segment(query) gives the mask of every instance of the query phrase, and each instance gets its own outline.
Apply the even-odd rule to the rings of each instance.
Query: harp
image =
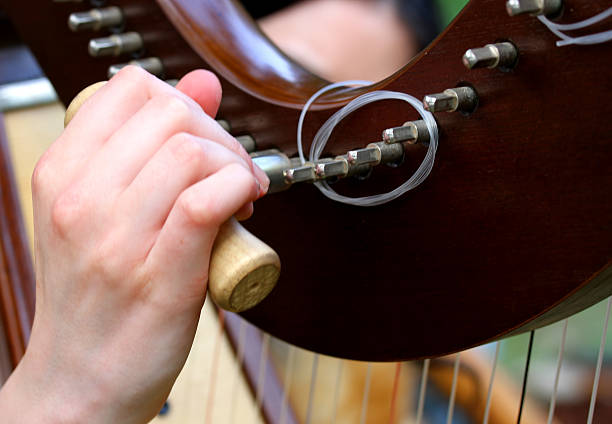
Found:
[[[478,94],[478,108],[468,113],[436,113],[441,145],[434,170],[424,185],[391,204],[366,210],[338,205],[323,198],[312,187],[300,186],[262,201],[248,227],[281,253],[284,266],[279,287],[259,306],[243,314],[248,321],[290,343],[322,353],[351,359],[389,361],[439,356],[549,324],[577,312],[611,295],[610,245],[612,206],[610,199],[610,127],[601,117],[610,113],[610,44],[564,49],[555,47],[556,37],[533,16],[508,17],[499,1],[472,0],[443,34],[399,72],[366,88],[339,90],[318,100],[308,115],[303,132],[308,140],[335,109],[362,93],[376,89],[396,90],[420,97],[460,86],[471,86]],[[259,150],[277,147],[290,156],[295,154],[293,135],[301,107],[311,94],[328,83],[289,60],[264,37],[246,14],[235,2],[160,0],[156,2],[116,1],[125,15],[125,30],[140,33],[144,44],[141,57],[124,57],[125,61],[157,58],[163,78],[176,78],[196,67],[212,68],[221,75],[225,98],[219,113],[235,135],[252,135]],[[35,12],[8,1],[5,6],[66,104],[85,85],[105,78],[110,67],[118,63],[118,58],[90,58],[85,48],[92,34],[70,32],[65,25],[68,14],[84,8],[67,3],[47,3]],[[409,107],[382,101],[349,115],[332,135],[327,154],[337,155],[377,139],[381,131],[417,117]],[[493,69],[467,70],[460,61],[466,49],[506,40],[518,48],[518,63],[509,73]],[[423,150],[410,149],[401,168],[375,170],[367,181],[341,181],[337,190],[358,195],[397,185],[422,157]],[[561,22],[575,22],[603,11],[605,2],[566,1]],[[425,321],[428,325],[413,325],[410,338],[398,337],[408,323]],[[316,235],[330,241],[323,249],[314,248]],[[277,230],[279,223],[291,227],[291,237]],[[305,270],[303,248],[307,250],[311,265]],[[384,320],[373,320],[362,313],[365,309]],[[360,335],[371,334],[366,343]],[[64,69],[79,69],[77,75]]]

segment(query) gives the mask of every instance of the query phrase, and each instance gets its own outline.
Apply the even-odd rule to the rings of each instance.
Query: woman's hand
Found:
[[[13,409],[19,422],[147,422],[159,411],[188,355],[205,295],[211,249],[219,226],[233,215],[246,219],[252,212],[252,202],[266,192],[268,181],[236,140],[225,132],[214,120],[222,92],[217,78],[207,71],[194,71],[182,79],[175,89],[138,68],[127,67],[88,100],[38,164],[33,175],[36,269],[36,313],[30,342],[26,355],[0,395],[0,416]],[[26,408],[17,405],[26,400]]]

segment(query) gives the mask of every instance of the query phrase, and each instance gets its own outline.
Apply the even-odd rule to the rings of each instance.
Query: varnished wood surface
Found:
[[[269,298],[245,316],[255,324],[292,343],[324,353],[356,359],[389,360],[444,354],[493,339],[519,328],[565,299],[608,266],[611,259],[612,221],[611,187],[612,131],[607,117],[612,111],[611,44],[556,48],[554,36],[538,21],[530,16],[508,17],[500,0],[472,0],[454,24],[431,46],[400,73],[378,85],[421,97],[465,82],[473,85],[480,95],[480,107],[469,117],[456,114],[436,114],[441,133],[440,146],[433,172],[421,187],[388,205],[365,209],[332,203],[310,186],[296,187],[258,202],[255,215],[245,226],[279,252],[284,265],[280,282]],[[234,134],[252,133],[261,149],[276,146],[293,155],[298,111],[258,99],[235,87],[226,73],[235,57],[218,46],[214,58],[200,58],[153,4],[131,1],[115,1],[129,14],[126,29],[143,32],[148,54],[162,57],[169,77],[178,77],[193,68],[222,61],[225,67],[219,67],[225,95],[219,115],[230,122]],[[68,4],[42,4],[34,11],[15,2],[5,5],[65,101],[90,82],[103,78],[108,64],[129,59],[89,59],[86,54],[87,34],[73,35],[64,25],[69,12],[81,7]],[[338,154],[379,139],[383,129],[417,117],[407,105],[383,101],[352,114],[337,128],[330,141],[329,154]],[[486,69],[467,71],[460,62],[465,49],[508,38],[521,49],[517,69],[508,73]],[[388,190],[407,178],[423,156],[423,149],[410,149],[406,163],[398,169],[376,169],[368,182],[345,181],[335,186],[344,194],[361,195]],[[606,7],[606,1],[567,0],[564,21],[571,22],[593,15]],[[307,141],[333,109],[309,113],[304,131]],[[272,65],[262,90],[274,96],[276,72]],[[298,83],[294,92],[288,87],[291,96],[305,100],[309,93]],[[194,14],[207,14],[205,7],[194,10],[175,0]],[[584,297],[585,306],[599,299]],[[222,25],[245,25],[229,20]]]

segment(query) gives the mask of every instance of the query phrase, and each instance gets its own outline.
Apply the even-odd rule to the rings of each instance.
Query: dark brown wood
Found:
[[[434,43],[397,74],[375,85],[419,97],[464,83],[472,84],[480,95],[480,105],[472,115],[436,114],[442,137],[433,173],[420,187],[388,205],[366,209],[332,203],[311,186],[297,186],[284,193],[261,199],[247,227],[279,252],[283,266],[281,280],[269,299],[243,315],[256,325],[289,342],[318,352],[355,359],[395,360],[438,355],[463,349],[524,329],[537,317],[554,310],[543,322],[559,318],[611,294],[612,286],[600,274],[610,267],[612,231],[612,129],[610,125],[612,81],[612,43],[591,46],[555,47],[556,38],[536,19],[530,16],[508,17],[500,0],[472,0],[450,27]],[[225,95],[219,116],[230,121],[234,135],[252,133],[261,149],[277,146],[290,155],[295,153],[295,132],[300,105],[324,82],[297,67],[265,41],[240,9],[228,0],[158,0],[177,30],[155,3],[123,0],[111,2],[123,6],[129,18],[125,28],[143,33],[148,54],[162,57],[169,77],[178,77],[194,67],[213,68],[220,74]],[[17,2],[1,1],[65,101],[70,100],[81,88],[103,77],[111,60],[90,59],[85,52],[89,34],[70,34],[65,23],[69,13],[83,6],[43,2],[34,10]],[[347,118],[333,133],[328,154],[338,154],[379,139],[382,130],[418,116],[408,105],[388,100],[368,106]],[[499,40],[512,40],[520,49],[519,64],[513,72],[484,69],[467,71],[460,61],[465,50]],[[406,162],[398,169],[377,168],[368,181],[345,180],[335,186],[344,194],[361,195],[390,189],[407,178],[425,154],[423,148],[409,149]],[[325,98],[306,120],[305,135],[307,141],[335,109],[329,106],[358,93],[350,90]],[[592,15],[608,7],[607,1],[567,0],[562,22],[572,22]],[[598,290],[589,290],[588,284],[599,281]],[[564,308],[563,301],[571,297],[572,308]],[[605,22],[592,30],[610,27]]]
[[[35,288],[31,261],[27,238],[25,233],[10,157],[2,116],[0,114],[0,198],[2,202],[0,217],[0,309],[3,333],[10,355],[12,366],[16,366],[23,355],[30,333],[31,326],[33,321]]]

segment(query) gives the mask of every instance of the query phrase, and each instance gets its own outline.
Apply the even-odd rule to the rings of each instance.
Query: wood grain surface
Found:
[[[246,227],[280,253],[284,268],[278,285],[266,301],[243,315],[256,325],[293,344],[340,357],[374,360],[393,360],[440,355],[473,346],[521,329],[587,285],[599,281],[597,294],[572,299],[581,309],[610,294],[609,273],[603,273],[611,264],[612,216],[611,188],[612,130],[607,116],[612,112],[611,44],[557,48],[554,36],[536,19],[530,16],[508,17],[500,0],[472,0],[449,28],[434,43],[398,73],[371,87],[403,91],[418,98],[467,82],[479,92],[480,105],[472,115],[436,114],[442,137],[433,172],[422,186],[386,206],[360,209],[331,202],[310,186],[301,186],[261,200]],[[113,1],[128,15],[125,29],[142,32],[147,54],[163,58],[167,77],[179,77],[194,67],[212,68],[220,74],[225,95],[218,117],[229,120],[234,135],[251,133],[261,149],[278,147],[290,155],[295,153],[295,131],[301,103],[325,81],[301,71],[264,41],[230,0],[216,1],[158,0],[177,30],[157,5],[142,1]],[[109,64],[130,59],[91,59],[85,51],[90,34],[70,34],[65,23],[69,13],[83,6],[46,2],[33,10],[20,3],[1,0],[65,102],[83,87],[104,77]],[[418,116],[408,106],[387,100],[361,109],[340,124],[332,136],[327,154],[338,154],[380,139],[380,131]],[[397,186],[411,174],[424,155],[424,148],[407,149],[407,159],[401,167],[376,169],[368,181],[344,180],[334,187],[345,195],[373,194]],[[484,69],[469,71],[460,63],[464,50],[500,40],[511,40],[521,50],[518,65],[512,72]],[[308,141],[338,103],[358,93],[345,90],[324,99],[306,119],[305,137]],[[567,0],[562,22],[572,22],[593,15],[608,6],[606,1]],[[554,320],[572,312],[556,306]],[[197,26],[212,21],[214,32]],[[258,46],[271,53],[257,56]]]

